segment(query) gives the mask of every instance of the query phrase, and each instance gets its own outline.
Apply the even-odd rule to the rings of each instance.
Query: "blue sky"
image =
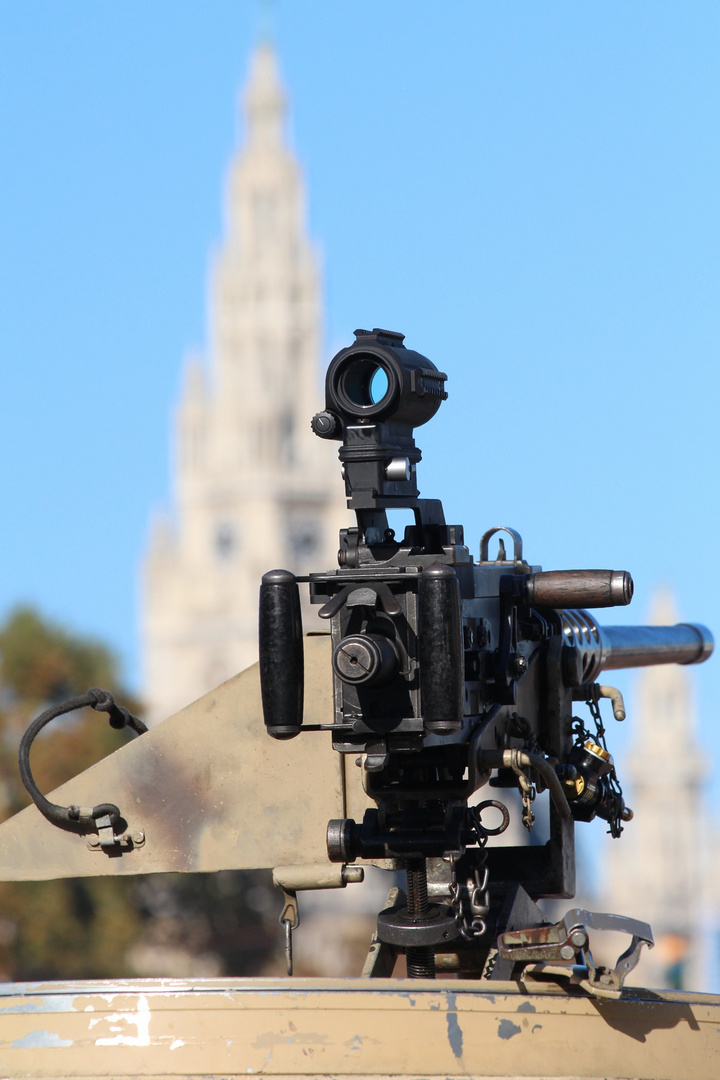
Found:
[[[607,613],[606,622],[643,622],[654,586],[671,582],[683,617],[720,629],[718,425],[720,9],[715,2],[491,2],[278,0],[271,18],[292,105],[291,138],[306,171],[312,233],[322,247],[326,281],[326,360],[362,325],[396,328],[449,375],[450,398],[433,423],[420,431],[422,493],[444,498],[449,519],[462,522],[472,548],[489,525],[508,523],[522,531],[530,561],[552,568],[596,566],[631,570],[637,598],[629,610]],[[261,19],[255,2],[47,3],[1,0],[0,5],[0,309],[3,385],[0,406],[2,549],[0,613],[26,599],[79,630],[97,634],[117,647],[130,681],[137,681],[137,576],[150,510],[167,499],[169,419],[185,351],[204,343],[207,258],[222,234],[222,178],[238,138],[237,98]],[[718,659],[697,670],[704,739],[718,758]]]

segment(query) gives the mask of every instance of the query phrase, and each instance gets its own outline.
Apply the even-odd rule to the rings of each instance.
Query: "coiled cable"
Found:
[[[29,756],[32,743],[41,730],[49,723],[60,716],[88,706],[98,711],[107,713],[111,727],[118,729],[128,726],[139,735],[148,731],[147,726],[125,708],[116,704],[110,692],[93,687],[86,694],[75,697],[48,708],[31,723],[24,734],[20,743],[18,759],[21,780],[37,808],[53,825],[70,831],[85,832],[100,818],[109,817],[113,830],[122,817],[119,808],[113,803],[101,803],[93,807],[61,806],[48,800],[38,788],[31,771]]]

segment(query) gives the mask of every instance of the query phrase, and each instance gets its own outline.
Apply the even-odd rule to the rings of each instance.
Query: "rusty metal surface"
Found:
[[[412,982],[388,979],[381,987],[369,980],[224,980],[208,981],[155,980],[38,984],[0,989],[0,1075],[16,1077],[244,1077],[260,1074],[281,1077],[355,1076],[582,1078],[634,1077],[645,1080],[706,1080],[720,1073],[720,998],[701,995],[632,991],[622,1001],[600,1004],[586,997],[557,992],[520,994],[512,983],[493,984],[492,992],[462,981]]]
[[[0,826],[0,880],[31,880],[64,877],[179,871],[193,872],[317,864],[328,880],[339,872],[326,858],[325,829],[328,819],[344,816],[343,765],[326,732],[307,732],[287,743],[268,738],[263,723],[257,665],[252,666],[51,793],[50,798],[61,804],[93,805],[103,800],[116,803],[127,820],[130,834],[144,833],[144,844],[115,856],[88,847],[88,838],[54,828],[33,805]],[[327,723],[333,715],[329,637],[319,636],[305,639],[306,680],[305,715],[307,723]],[[358,790],[353,801],[366,801],[357,768],[349,778]]]

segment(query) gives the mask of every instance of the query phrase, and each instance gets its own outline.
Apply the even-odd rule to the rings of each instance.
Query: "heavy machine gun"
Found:
[[[647,924],[574,910],[551,927],[534,901],[575,894],[574,822],[602,818],[616,838],[632,815],[623,798],[599,710],[599,700],[610,697],[616,720],[625,716],[621,693],[596,681],[603,671],[658,663],[704,661],[714,648],[710,633],[701,625],[602,627],[587,610],[630,604],[634,590],[629,572],[609,570],[544,571],[525,561],[520,534],[511,528],[491,528],[481,537],[479,561],[473,561],[460,525],[447,525],[440,500],[419,498],[414,430],[432,418],[446,397],[446,377],[426,357],[405,347],[402,333],[356,330],[356,343],[335,355],[326,376],[326,408],[311,420],[316,436],[338,442],[349,509],[355,510],[357,526],[341,530],[337,568],[300,578],[283,569],[265,574],[260,591],[260,673],[264,718],[269,736],[284,742],[308,731],[327,731],[335,750],[356,762],[371,806],[360,820],[336,817],[327,823],[328,860],[347,869],[367,862],[406,872],[406,892],[395,890],[379,919],[365,974],[390,974],[398,952],[405,952],[409,976],[432,977],[438,970],[507,978],[517,963],[583,961],[594,990],[614,994],[652,936]],[[330,628],[334,715],[324,724],[303,724],[303,641],[299,584],[309,586],[310,599]],[[494,846],[490,839],[508,827],[509,809],[497,798],[477,800],[484,786],[521,791],[523,824],[532,829],[534,794],[550,791],[550,837],[544,845]],[[627,930],[634,942],[613,971],[596,970],[588,949],[588,926]],[[411,510],[414,520],[399,538],[389,526],[387,510]],[[588,703],[595,729],[573,715],[576,701]],[[500,539],[496,558],[489,556],[494,534]],[[500,533],[510,537],[512,554],[508,554]]]
[[[20,744],[21,775],[35,804],[0,825],[0,880],[269,868],[286,895],[282,915],[289,958],[299,890],[336,888],[362,880],[364,864],[405,873],[404,891],[393,885],[364,968],[365,975],[390,975],[403,952],[411,977],[447,972],[501,980],[538,967],[564,964],[567,977],[581,976],[592,993],[614,996],[652,933],[646,923],[574,909],[550,924],[535,901],[575,894],[574,823],[601,817],[616,837],[629,819],[598,707],[608,697],[618,720],[625,714],[620,692],[597,681],[602,671],[645,664],[702,662],[712,651],[712,636],[703,626],[602,627],[586,609],[628,604],[633,582],[624,570],[543,571],[525,561],[520,535],[511,528],[487,530],[476,563],[464,543],[462,526],[445,524],[441,502],[418,497],[415,429],[432,418],[445,398],[445,377],[427,358],[404,347],[402,334],[365,330],[329,364],[325,409],[312,419],[315,435],[339,442],[347,496],[357,524],[340,532],[339,567],[299,578],[284,569],[266,573],[260,591],[260,661],[149,731],[101,689],[51,708],[34,721]],[[86,705],[106,713],[114,727],[130,726],[141,736],[46,797],[36,785],[30,766],[31,741],[54,717]],[[502,844],[496,839],[511,819],[503,791],[519,789],[522,823],[533,828],[535,794],[549,793],[549,834],[547,842]],[[588,947],[589,932],[609,928],[629,932],[632,944],[611,971],[596,967]],[[329,631],[303,636],[299,585],[306,587]],[[389,525],[388,510],[410,510],[413,521],[397,538]],[[582,701],[589,706],[589,721],[573,715]]]

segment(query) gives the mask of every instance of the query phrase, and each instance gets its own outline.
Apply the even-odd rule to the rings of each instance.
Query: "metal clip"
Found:
[[[593,913],[583,909],[571,909],[558,923],[522,930],[507,931],[498,937],[498,948],[501,958],[512,961],[538,964],[537,973],[557,974],[557,970],[544,966],[548,964],[580,964],[587,969],[587,976],[577,978],[573,972],[566,973],[579,985],[596,997],[619,998],[625,978],[637,966],[643,944],[651,948],[655,945],[650,924],[626,917],[607,913]],[[588,929],[628,933],[632,939],[630,946],[618,959],[614,968],[610,969],[595,964],[590,950]]]
[[[284,898],[284,906],[279,920],[285,931],[285,952],[288,977],[293,975],[292,931],[299,925],[299,909],[296,892],[283,888]]]
[[[536,789],[527,776],[519,762],[521,752],[516,749],[510,749],[511,758],[510,766],[516,775],[523,805],[522,823],[528,832],[532,831],[536,819],[531,805],[536,797]]]
[[[96,819],[96,824],[100,845],[103,849],[112,848],[116,845],[116,839],[113,828],[111,818],[108,814]]]
[[[131,851],[144,845],[146,839],[144,829],[136,829],[132,831],[117,835],[113,832],[109,817],[97,819],[98,834],[90,836],[87,842],[87,847],[92,851],[103,851],[108,855],[119,855],[126,851]]]

